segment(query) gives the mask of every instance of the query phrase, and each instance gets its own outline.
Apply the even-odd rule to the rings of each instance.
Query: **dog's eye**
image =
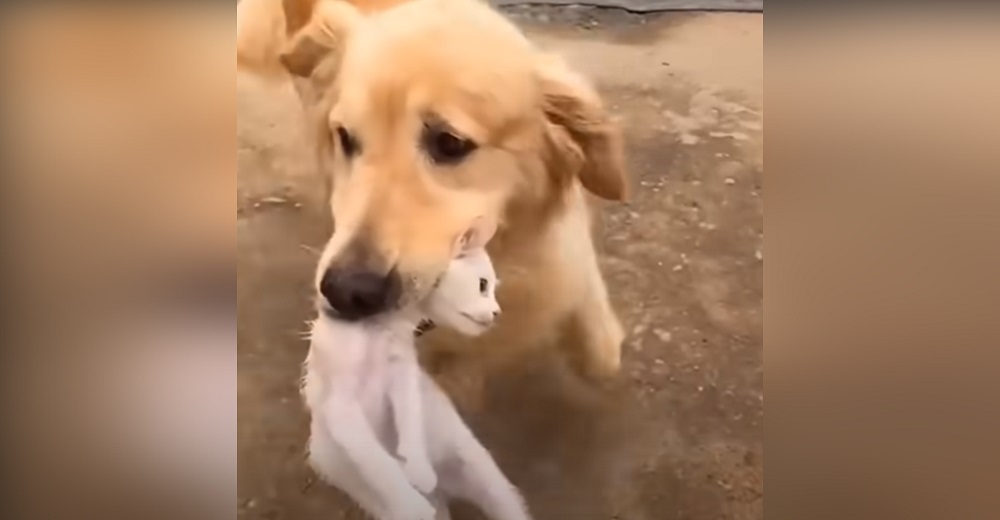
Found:
[[[360,146],[354,136],[343,127],[337,127],[337,134],[340,145],[344,153],[347,158],[352,158],[358,154],[360,150]]]
[[[489,283],[487,279],[483,278],[480,278],[479,283],[480,294],[485,295],[488,293],[489,286]]]
[[[451,165],[462,161],[477,149],[477,145],[472,141],[461,137],[449,131],[439,128],[427,126],[424,133],[424,146],[431,159],[438,164]]]

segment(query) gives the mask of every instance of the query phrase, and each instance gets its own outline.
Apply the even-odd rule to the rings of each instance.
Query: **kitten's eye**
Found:
[[[349,159],[354,157],[360,152],[360,146],[354,136],[343,127],[337,127],[337,136],[341,147],[345,155]]]
[[[423,146],[434,163],[445,165],[453,165],[459,163],[477,149],[477,145],[472,141],[461,137],[449,131],[431,126],[427,126],[424,131]]]
[[[479,283],[480,293],[485,296],[488,292],[489,287],[489,283],[487,279],[483,278],[480,278]]]

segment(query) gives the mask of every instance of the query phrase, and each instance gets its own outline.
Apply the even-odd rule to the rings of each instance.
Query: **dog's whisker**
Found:
[[[300,244],[299,247],[304,250],[312,254],[318,258],[323,255],[320,249],[304,244]]]
[[[296,332],[300,337],[307,340],[311,340],[314,334],[315,320],[307,320],[305,323],[306,329]]]

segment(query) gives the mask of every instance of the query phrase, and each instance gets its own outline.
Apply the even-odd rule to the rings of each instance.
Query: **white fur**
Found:
[[[494,520],[530,520],[522,498],[454,409],[452,402],[428,375],[419,368],[412,331],[424,316],[469,335],[478,335],[488,330],[500,309],[495,298],[496,276],[485,249],[476,249],[454,260],[437,288],[421,308],[401,311],[373,322],[347,323],[321,316],[314,324],[303,392],[312,416],[309,462],[326,481],[344,491],[378,520],[428,520],[448,517],[447,503],[454,498],[464,499],[478,506]],[[487,279],[487,292],[480,293],[480,278]]]

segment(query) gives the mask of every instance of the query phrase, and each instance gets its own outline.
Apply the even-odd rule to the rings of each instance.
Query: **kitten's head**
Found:
[[[496,298],[498,280],[489,257],[484,248],[469,251],[453,260],[437,287],[427,301],[427,317],[437,325],[449,327],[465,335],[472,336],[481,335],[493,325],[501,310]]]

